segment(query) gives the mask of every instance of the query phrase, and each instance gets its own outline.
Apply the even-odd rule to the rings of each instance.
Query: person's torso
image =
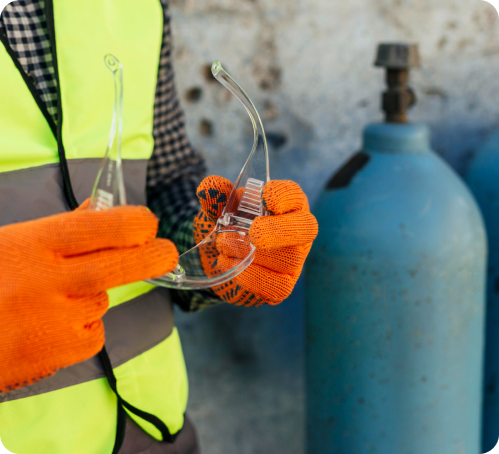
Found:
[[[111,53],[117,56],[124,66],[124,110],[123,157],[128,200],[133,204],[145,204],[146,165],[154,146],[152,131],[155,90],[163,28],[163,13],[160,0],[143,0],[138,4],[131,0],[55,0],[47,5],[48,21],[51,34],[58,90],[58,122],[53,122],[14,56],[4,34],[0,48],[0,67],[3,73],[0,88],[0,104],[9,108],[0,110],[0,226],[42,217],[68,210],[88,197],[106,147],[113,106],[113,81],[103,62],[104,55]],[[11,393],[0,394],[0,435],[6,447],[14,452],[45,454],[111,454],[115,442],[117,425],[117,398],[109,386],[99,359],[97,357],[58,372],[53,377]],[[173,325],[173,315],[168,293],[144,282],[109,290],[111,310],[105,315],[106,342],[121,396],[134,406],[157,417],[173,435],[182,428],[187,396],[187,379],[178,334]],[[159,439],[162,435],[154,425],[132,414],[135,421],[150,434]]]

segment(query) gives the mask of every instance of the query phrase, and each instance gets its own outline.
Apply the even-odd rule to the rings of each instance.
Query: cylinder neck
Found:
[[[378,153],[401,154],[418,154],[425,153],[430,151],[430,131],[427,125],[421,124],[406,124],[380,123],[368,125],[364,130],[363,149],[365,152]]]

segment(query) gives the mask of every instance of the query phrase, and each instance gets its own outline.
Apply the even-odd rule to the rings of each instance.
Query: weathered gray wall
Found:
[[[463,173],[475,149],[499,123],[499,21],[493,6],[477,0],[171,0],[177,84],[186,113],[189,133],[193,144],[205,154],[211,172],[234,179],[251,148],[251,132],[249,120],[241,105],[206,74],[206,69],[218,58],[253,99],[262,115],[270,143],[271,177],[295,180],[302,185],[313,201],[326,180],[348,156],[360,148],[362,127],[368,122],[380,120],[379,95],[384,85],[382,71],[373,67],[376,44],[381,41],[406,41],[419,43],[424,67],[413,72],[412,83],[419,96],[418,104],[411,112],[411,120],[429,123],[433,131],[433,146],[458,172]],[[294,295],[279,308],[245,309],[222,307],[198,314],[179,317],[191,383],[190,413],[198,426],[205,454],[303,454],[302,302],[300,285]]]

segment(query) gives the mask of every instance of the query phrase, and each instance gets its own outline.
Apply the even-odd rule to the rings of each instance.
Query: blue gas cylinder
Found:
[[[487,231],[489,244],[486,333],[483,425],[483,452],[488,452],[495,446],[499,438],[499,132],[491,137],[477,153],[472,162],[467,175],[467,181],[475,196],[483,214]]]
[[[386,123],[369,125],[364,132],[363,151],[357,154],[336,173],[322,192],[313,210],[321,228],[306,265],[306,348],[307,454],[480,454],[482,368],[483,361],[486,241],[482,218],[473,198],[459,177],[430,148],[430,132],[426,125]]]

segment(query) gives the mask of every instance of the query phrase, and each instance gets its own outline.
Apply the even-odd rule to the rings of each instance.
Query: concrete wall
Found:
[[[463,174],[476,148],[491,131],[499,127],[499,20],[493,6],[478,0],[171,0],[172,7],[177,84],[186,113],[191,141],[205,155],[211,172],[234,179],[250,150],[252,139],[249,120],[241,105],[209,75],[209,66],[218,58],[248,93],[262,115],[270,145],[271,177],[295,180],[302,185],[313,202],[324,183],[340,164],[361,147],[361,132],[366,123],[383,119],[379,109],[380,93],[384,88],[383,72],[373,67],[376,45],[380,41],[406,41],[419,43],[424,67],[413,71],[412,84],[418,94],[418,104],[411,112],[411,121],[429,123],[433,131],[433,146],[459,173]],[[198,426],[205,454],[303,454],[303,364],[302,289],[300,284],[292,297],[278,308],[241,309],[223,306],[199,314],[178,316],[191,382],[190,414]]]

